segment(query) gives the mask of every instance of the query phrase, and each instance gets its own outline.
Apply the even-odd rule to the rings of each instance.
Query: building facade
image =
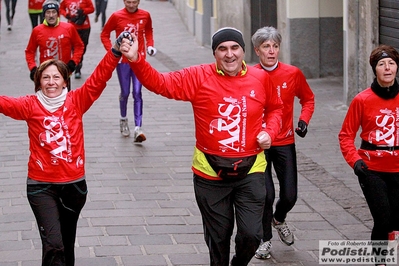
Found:
[[[342,100],[348,104],[357,93],[370,85],[374,77],[368,62],[370,51],[380,43],[384,43],[399,48],[399,1],[395,0],[170,0],[178,11],[188,29],[195,37],[198,43],[205,46],[210,46],[212,35],[218,28],[228,26],[234,27],[242,31],[246,45],[246,61],[255,63],[257,59],[251,45],[251,36],[259,28],[265,26],[273,26],[278,28],[283,38],[279,60],[299,67],[307,78],[321,78],[334,76],[343,77],[344,94]]]

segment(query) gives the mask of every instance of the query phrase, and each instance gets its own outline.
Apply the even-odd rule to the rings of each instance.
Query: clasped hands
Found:
[[[133,62],[138,60],[138,41],[136,35],[129,32],[125,31],[119,35],[114,44],[113,49],[122,54],[130,61]]]

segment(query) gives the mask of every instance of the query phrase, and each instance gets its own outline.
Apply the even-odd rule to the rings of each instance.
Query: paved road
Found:
[[[185,265],[209,265],[208,251],[203,239],[201,218],[194,198],[190,165],[194,142],[194,133],[192,112],[190,104],[166,99],[143,90],[144,106],[144,130],[148,140],[141,144],[134,144],[132,138],[122,138],[119,131],[118,83],[115,72],[104,93],[85,116],[86,165],[89,190],[88,201],[82,212],[77,235],[76,248],[76,266]],[[305,139],[298,139],[297,143],[299,166],[299,200],[287,219],[295,234],[295,244],[289,248],[278,241],[276,233],[272,241],[273,247],[272,258],[266,261],[252,260],[250,265],[318,265],[318,240],[369,239],[371,218],[352,169],[345,163],[339,150],[337,137],[346,109],[342,102],[342,79],[338,78],[308,80],[316,95],[316,110]],[[40,264],[41,244],[33,215],[27,201],[25,188],[28,153],[26,124],[0,115],[0,266],[28,266]],[[141,0],[141,7],[152,13],[157,57],[147,59],[160,71],[169,71],[195,64],[214,62],[210,48],[198,46],[194,38],[187,30],[173,6],[169,2]],[[0,38],[0,94],[18,96],[33,93],[33,87],[24,58],[24,52],[31,30],[26,1],[19,0],[12,32],[7,31],[5,25],[4,6]],[[85,57],[81,80],[72,80],[72,87],[78,87],[91,72],[105,52],[99,39],[100,24],[94,22],[91,14],[92,28],[89,45]],[[123,0],[108,1],[108,14],[122,7]],[[133,127],[132,100],[129,104],[130,127]]]

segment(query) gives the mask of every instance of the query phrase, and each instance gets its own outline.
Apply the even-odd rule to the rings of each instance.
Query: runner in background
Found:
[[[25,50],[25,56],[28,67],[30,71],[30,76],[31,80],[34,80],[34,76],[37,69],[36,55],[37,49],[39,52],[39,62],[40,64],[49,59],[58,59],[67,64],[71,75],[75,69],[77,63],[79,63],[84,51],[84,45],[74,26],[69,23],[63,22],[60,21],[59,12],[59,3],[55,0],[46,0],[43,5],[43,9],[44,19],[43,23],[33,28],[28,44]],[[68,89],[70,90],[71,83],[68,81]]]
[[[42,8],[44,1],[45,0],[29,0],[28,3],[28,13],[31,21],[32,27],[32,29],[43,22],[43,13]]]
[[[96,24],[97,23],[100,15],[101,15],[101,28],[102,30],[104,26],[106,21],[106,10],[108,1],[106,0],[97,0],[95,1],[96,9],[96,15],[94,20]]]
[[[16,9],[17,0],[4,0],[6,9],[6,14],[7,24],[8,22],[7,30],[10,31],[12,30],[13,20],[15,15]]]
[[[89,42],[89,38],[91,29],[90,20],[88,15],[94,12],[94,6],[91,0],[62,0],[60,6],[60,14],[64,16],[76,29],[84,45],[84,49],[80,62],[77,62],[75,73],[75,79],[81,79],[81,70],[83,62],[83,58],[86,51],[87,46]]]
[[[139,43],[139,52],[141,56],[146,57],[146,53],[151,56],[155,56],[157,51],[154,47],[152,21],[150,13],[142,9],[139,9],[140,0],[124,0],[125,7],[113,13],[105,24],[101,34],[101,41],[107,51],[111,46],[111,32],[115,31],[117,37],[122,32],[127,30],[137,36]],[[134,102],[133,108],[135,128],[134,133],[134,142],[144,142],[146,138],[142,130],[143,105],[142,92],[142,84],[136,77],[129,65],[128,60],[123,56],[120,63],[117,67],[117,73],[121,91],[119,99],[120,105],[120,131],[122,136],[126,137],[130,136],[130,132],[127,115],[127,107],[131,83],[133,84],[132,93]]]

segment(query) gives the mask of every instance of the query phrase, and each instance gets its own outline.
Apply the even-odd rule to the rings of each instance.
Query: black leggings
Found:
[[[272,230],[271,225],[273,217],[274,216],[277,221],[284,222],[288,212],[294,207],[297,199],[297,164],[295,144],[292,144],[284,146],[272,146],[269,150],[265,150],[267,165],[265,176],[266,199],[263,217],[263,241],[269,241],[272,237]],[[272,176],[272,166],[274,167],[279,183],[280,192],[279,193],[279,199],[276,204],[276,209],[273,216],[273,207],[275,196],[275,188]]]
[[[86,28],[88,29],[83,29],[77,30],[80,37],[84,45],[84,50],[80,61],[76,66],[75,73],[80,73],[81,71],[83,60],[84,55],[86,51],[88,43],[89,43],[89,38],[91,30],[91,28]]]
[[[43,21],[43,13],[31,13],[29,14],[32,26],[32,28],[33,28],[42,23]]]
[[[86,180],[75,183],[63,185],[43,184],[27,185],[27,196],[28,200],[36,219],[42,242],[42,266],[73,266],[75,261],[74,248],[78,217],[86,201],[87,193]]]
[[[6,17],[8,25],[10,25],[13,23],[11,22],[14,17],[16,9],[17,0],[4,0],[6,8]]]
[[[387,240],[389,232],[399,230],[399,173],[388,173],[372,171],[368,171],[371,173],[367,176],[361,175],[357,177],[373,218],[374,224],[371,235],[371,240]]]
[[[106,16],[107,0],[97,0],[95,1],[96,9],[96,17],[99,17],[100,13],[102,15],[101,17],[101,21],[102,27],[104,27],[106,20]]]
[[[213,181],[202,178],[194,174],[194,188],[196,200],[202,216],[205,241],[209,249],[210,261],[211,266],[229,266],[230,245],[234,227],[234,220],[236,221],[237,227],[237,233],[235,239],[235,256],[233,257],[231,265],[247,265],[254,255],[256,250],[260,243],[262,227],[261,222],[265,196],[264,191],[264,173],[253,173],[240,180],[234,181]]]

